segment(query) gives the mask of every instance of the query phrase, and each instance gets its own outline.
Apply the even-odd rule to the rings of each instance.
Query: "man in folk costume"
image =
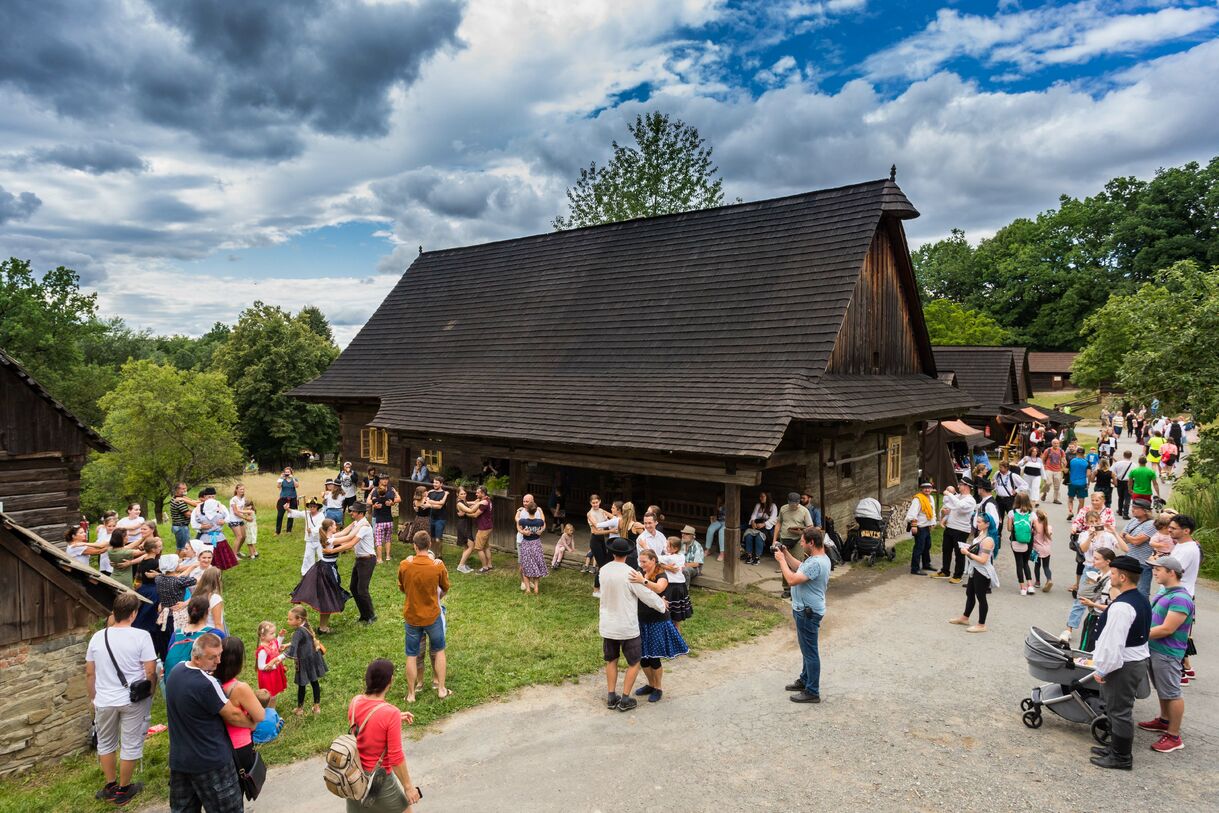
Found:
[[[297,509],[288,509],[287,516],[291,518],[302,520],[304,524],[304,537],[305,545],[301,571],[303,577],[315,563],[320,560],[322,553],[322,548],[320,540],[320,527],[325,517],[321,510],[321,502],[315,497],[311,497],[306,503],[305,512]]]
[[[932,568],[930,553],[931,543],[931,530],[936,524],[936,513],[932,496],[933,486],[929,480],[923,478],[919,484],[919,492],[915,494],[906,514],[906,522],[914,539],[914,544],[910,566],[911,575],[921,575]]]

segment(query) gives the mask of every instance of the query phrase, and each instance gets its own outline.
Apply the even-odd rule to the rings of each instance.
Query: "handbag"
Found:
[[[266,766],[259,752],[255,749],[253,762],[248,770],[244,769],[237,763],[237,769],[239,781],[246,799],[253,801],[257,799],[266,780]],[[236,757],[236,751],[233,756]]]
[[[153,683],[145,677],[129,683],[119,666],[108,642],[108,628],[103,631],[104,642],[108,653],[122,686],[128,690],[130,703],[138,703],[152,696],[153,689]]]

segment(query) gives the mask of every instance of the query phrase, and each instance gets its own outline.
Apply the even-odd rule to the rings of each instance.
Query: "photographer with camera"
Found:
[[[820,660],[818,644],[819,627],[826,611],[825,596],[831,569],[831,562],[825,551],[824,532],[818,527],[807,527],[801,534],[800,545],[806,557],[801,563],[779,542],[771,547],[782,573],[785,585],[790,588],[793,613],[796,627],[797,639],[803,661],[801,674],[794,683],[786,685],[785,690],[797,692],[789,697],[795,703],[820,703]]]

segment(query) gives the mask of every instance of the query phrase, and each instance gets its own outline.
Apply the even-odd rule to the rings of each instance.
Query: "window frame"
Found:
[[[901,469],[904,437],[899,435],[889,435],[886,439],[886,487],[900,486],[902,481]]]
[[[372,463],[389,464],[389,446],[387,430],[376,427],[365,427],[360,430],[360,458]]]

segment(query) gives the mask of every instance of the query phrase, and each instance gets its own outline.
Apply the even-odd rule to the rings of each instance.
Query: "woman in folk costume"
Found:
[[[931,530],[938,523],[933,497],[933,484],[924,477],[919,484],[919,492],[915,494],[909,507],[905,519],[914,541],[910,570],[912,575],[925,575],[923,571],[932,570],[930,554],[931,542]]]
[[[286,513],[287,517],[303,521],[304,527],[304,552],[301,569],[301,573],[303,577],[322,556],[322,547],[320,539],[320,526],[325,519],[330,518],[338,524],[336,520],[321,511],[321,501],[315,497],[311,497],[306,503],[305,510],[289,509]]]

